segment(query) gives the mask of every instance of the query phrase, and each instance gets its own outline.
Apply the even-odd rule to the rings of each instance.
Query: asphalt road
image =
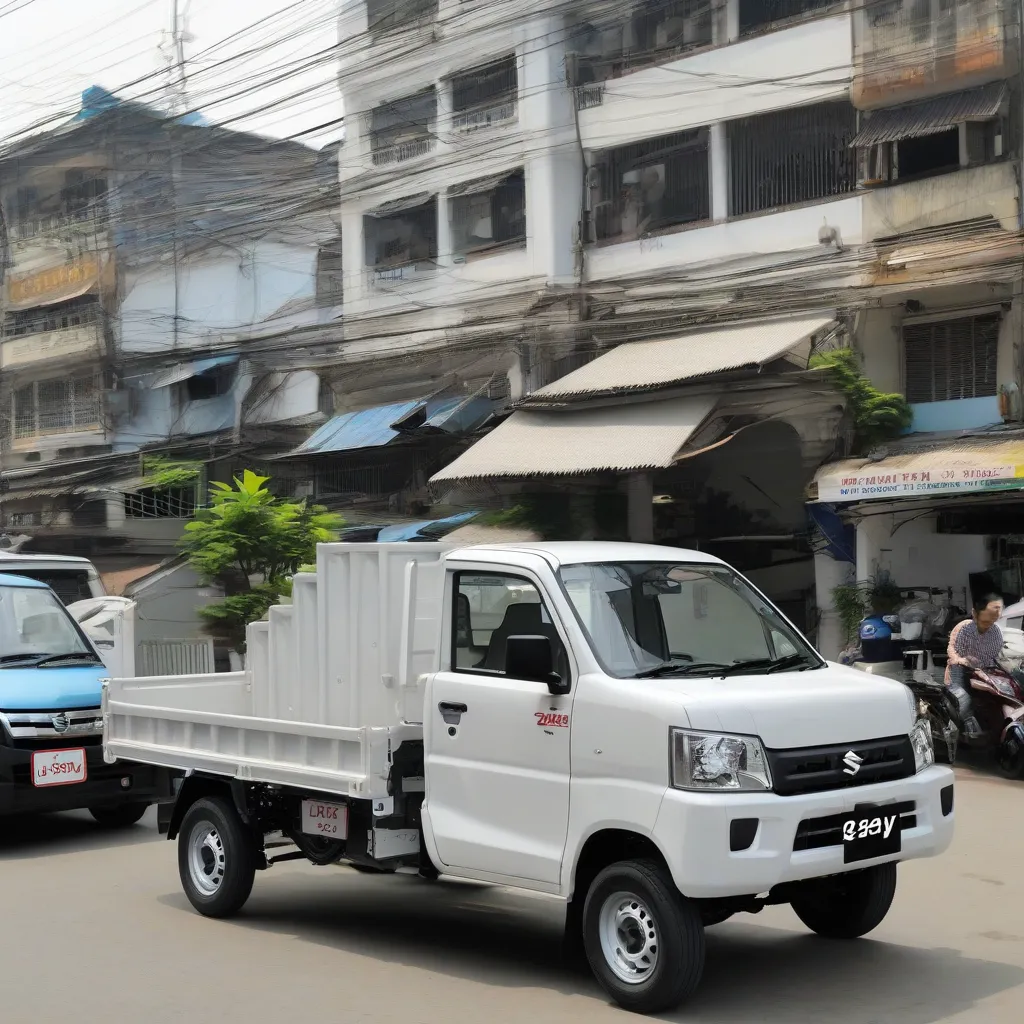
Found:
[[[178,887],[174,845],[158,839],[153,819],[121,834],[103,833],[84,814],[0,821],[0,981],[0,1015],[5,1024],[187,1024],[326,1022],[330,1024],[466,1024],[598,1022],[631,1019],[609,1004],[589,978],[567,973],[559,961],[561,913],[552,903],[476,886],[363,876],[348,869],[282,864],[257,877],[256,889],[242,916],[231,922],[206,921],[191,911]],[[669,1018],[695,1024],[915,1024],[1019,1021],[1024,1006],[1024,783],[1008,783],[964,770],[958,783],[956,844],[943,858],[904,865],[895,907],[873,938],[838,946],[808,935],[786,907],[731,921],[710,931],[708,965],[702,990],[688,1008]]]

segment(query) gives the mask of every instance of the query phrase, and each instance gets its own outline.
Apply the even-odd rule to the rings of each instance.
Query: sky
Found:
[[[200,111],[209,122],[281,138],[294,137],[316,147],[341,136],[339,124],[321,127],[342,117],[341,98],[335,83],[336,63],[329,52],[337,37],[338,0],[178,0],[187,32],[185,47],[188,108]],[[169,43],[173,0],[0,0],[0,139],[9,139],[31,130],[52,128],[78,111],[82,91],[94,84],[123,96],[166,107],[170,101]]]

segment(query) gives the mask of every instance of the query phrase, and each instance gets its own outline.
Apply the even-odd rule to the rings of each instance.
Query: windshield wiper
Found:
[[[44,655],[34,662],[34,667],[41,667],[48,664],[52,664],[64,661],[84,661],[90,664],[102,664],[102,660],[91,652],[71,652],[67,653],[50,655]]]
[[[721,663],[701,662],[666,662],[658,666],[635,673],[635,678],[652,678],[675,675],[686,675],[704,671],[710,672],[724,670],[730,667]]]
[[[811,667],[804,654],[796,654],[778,659],[758,659],[738,662],[726,669],[722,676],[736,675],[748,671],[764,670],[766,674],[793,668],[799,665],[803,665],[803,670]]]
[[[26,654],[16,654],[0,656],[0,665],[7,667],[16,667],[16,663],[23,663],[27,662],[34,665],[40,657],[49,657],[45,654]]]

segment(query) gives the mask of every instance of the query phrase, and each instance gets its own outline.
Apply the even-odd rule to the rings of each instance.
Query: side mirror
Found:
[[[554,670],[554,659],[551,641],[547,636],[510,636],[506,642],[505,672],[508,677],[532,682],[545,683],[553,695],[568,694],[570,687],[568,680],[563,681]]]

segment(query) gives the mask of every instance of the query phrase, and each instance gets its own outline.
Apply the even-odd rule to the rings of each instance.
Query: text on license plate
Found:
[[[37,787],[60,786],[85,782],[87,778],[87,769],[86,752],[84,748],[69,749],[33,752],[31,766],[33,785]]]
[[[302,821],[301,828],[303,833],[323,836],[336,839],[347,839],[348,809],[346,805],[332,802],[307,799],[302,801]]]
[[[901,824],[899,811],[882,808],[876,808],[855,812],[844,819],[842,829],[845,862],[849,863],[901,852]]]

